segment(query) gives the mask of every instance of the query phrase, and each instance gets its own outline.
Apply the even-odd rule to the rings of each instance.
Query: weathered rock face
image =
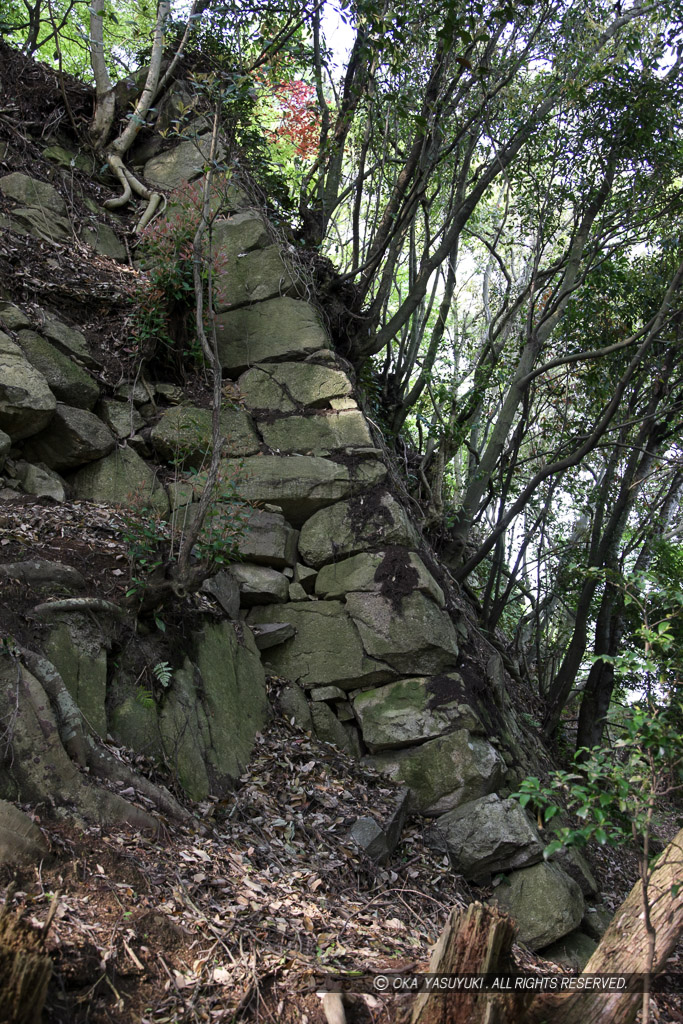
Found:
[[[458,660],[458,646],[455,628],[452,622],[431,599],[416,591],[402,598],[398,605],[382,595],[366,593],[347,594],[346,607],[358,629],[366,652],[370,657],[382,659],[398,671],[409,673],[423,672],[436,673],[455,668]]]
[[[268,606],[251,609],[247,619],[249,623],[289,622],[296,630],[296,637],[269,652],[266,660],[276,673],[305,687],[332,683],[346,690],[392,678],[395,674],[388,664],[367,657],[357,630],[341,603],[329,601]]]
[[[287,297],[276,298],[234,311],[220,314],[216,319],[220,361],[223,369],[232,375],[237,375],[258,363],[303,358],[328,347],[328,339],[315,311],[308,303]]]
[[[277,568],[292,566],[296,563],[298,532],[289,525],[282,514],[253,508],[248,514],[244,535],[240,539],[238,547],[239,554],[244,560]]]
[[[299,548],[303,561],[310,566],[319,567],[357,553],[391,545],[417,546],[417,535],[402,507],[389,493],[375,491],[367,496],[363,495],[350,502],[342,502],[340,497],[334,506],[311,516],[302,528]]]
[[[187,405],[178,405],[166,411],[152,430],[152,441],[157,452],[161,458],[180,466],[199,467],[209,462],[212,445],[212,413],[210,409]],[[221,413],[221,436],[223,448],[226,455],[238,457],[255,454],[259,449],[259,440],[248,413],[242,409],[225,407]]]
[[[243,500],[254,503],[266,503],[279,506],[289,522],[296,526],[303,522],[317,510],[349,496],[371,488],[385,476],[386,469],[376,462],[360,463],[353,467],[314,457],[300,457],[257,456],[238,462],[224,460],[222,464],[222,477],[230,482],[229,498],[235,486]],[[204,482],[204,474],[198,474],[194,488],[198,493]]]
[[[466,729],[471,732],[481,731],[481,726],[471,708],[461,695],[463,681],[455,674],[432,677],[419,677],[405,679],[358,693],[353,700],[353,709],[361,728],[364,742],[371,752],[408,747],[437,737],[453,729]],[[444,701],[443,696],[444,690],[451,691]]]
[[[328,599],[338,599],[351,592],[365,592],[378,593],[385,589],[399,597],[398,573],[396,563],[397,551],[385,551],[362,553],[340,561],[336,561],[322,567],[315,578],[315,593],[320,597]],[[445,602],[442,590],[428,571],[416,552],[405,551],[400,554],[402,584],[407,584],[413,589],[429,596],[442,608]]]
[[[513,917],[519,928],[519,940],[534,950],[543,949],[574,930],[580,924],[584,911],[583,897],[577,884],[556,865],[549,863],[539,863],[508,874],[506,885],[498,886],[490,902],[496,903]]]
[[[210,135],[202,138],[184,141],[147,161],[144,168],[144,177],[150,184],[166,189],[175,189],[187,182],[192,181],[200,176],[211,152]],[[225,153],[221,152],[217,159],[222,159]]]
[[[90,464],[77,472],[70,481],[76,496],[82,499],[119,505],[141,507],[148,505],[162,514],[166,514],[168,510],[168,499],[164,490],[158,483],[154,473],[132,448],[121,448],[104,458]]]
[[[92,409],[99,397],[99,388],[95,381],[69,357],[34,331],[22,330],[17,335],[19,345],[30,363],[43,374],[53,394],[63,403],[83,409]]]
[[[105,707],[107,692],[107,651],[102,642],[102,631],[88,616],[81,614],[60,615],[61,621],[51,630],[46,646],[46,655],[61,675],[67,688],[89,724],[102,738],[107,736],[107,723]]]
[[[500,784],[504,768],[502,760],[496,751],[486,740],[472,735],[464,728],[412,748],[373,756],[368,759],[370,763],[410,789],[412,809],[428,816],[438,816],[462,804],[493,792]]]
[[[281,413],[294,412],[301,408],[325,408],[331,400],[348,396],[351,392],[351,384],[346,374],[333,367],[316,363],[283,362],[256,366],[242,374],[238,381],[238,389],[247,405],[253,409]]]
[[[463,804],[439,818],[429,841],[436,849],[448,852],[455,869],[469,879],[486,884],[490,876],[498,871],[525,867],[542,860],[543,846],[536,830],[517,801],[510,798],[503,800],[496,794],[490,794],[477,800]]]
[[[333,451],[344,448],[363,447],[370,446],[372,442],[368,426],[362,414],[357,410],[340,411],[322,411],[316,416],[285,416],[279,419],[258,421],[259,429],[265,443],[270,447],[284,453]]]
[[[58,403],[55,413],[47,429],[32,438],[24,450],[24,454],[33,461],[40,462],[55,470],[63,470],[76,467],[103,457],[111,452],[115,446],[115,438],[102,420],[89,411]]]
[[[20,347],[13,342],[6,334],[0,332],[0,427],[14,440],[19,440],[40,432],[50,421],[56,408],[57,401],[44,375],[26,359]]]

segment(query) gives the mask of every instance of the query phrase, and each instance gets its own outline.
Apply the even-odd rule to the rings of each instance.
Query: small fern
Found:
[[[153,670],[153,674],[161,686],[167,688],[170,684],[172,677],[172,668],[168,662],[163,661],[154,665]]]

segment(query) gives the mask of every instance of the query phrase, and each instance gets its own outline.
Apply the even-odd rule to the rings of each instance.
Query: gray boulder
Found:
[[[118,449],[104,458],[90,464],[77,472],[70,480],[76,498],[97,502],[136,507],[148,506],[163,515],[167,514],[169,508],[167,495],[157,480],[155,474],[140,457],[130,447]]]
[[[340,501],[332,507],[311,516],[302,528],[299,544],[299,550],[303,561],[309,565],[318,568],[330,562],[338,561],[354,554],[391,545],[417,546],[418,538],[403,508],[388,492],[373,492],[345,502]]]
[[[239,391],[247,405],[254,409],[264,409],[274,412],[294,412],[299,408],[327,408],[331,400],[349,395],[352,389],[347,375],[340,370],[316,363],[294,362],[285,362],[254,367],[243,374],[238,381]]]
[[[578,885],[555,864],[543,862],[510,873],[495,889],[495,895],[487,902],[497,904],[513,918],[518,927],[518,940],[534,950],[543,949],[574,930],[580,924],[584,911],[584,900]]]
[[[86,410],[58,403],[55,414],[48,427],[39,434],[31,438],[25,447],[24,454],[29,460],[43,463],[54,470],[63,470],[76,467],[103,457],[115,448],[115,439],[108,427],[94,414]]]
[[[40,335],[33,331],[23,330],[17,334],[18,342],[25,356],[34,367],[42,373],[55,396],[62,402],[68,405],[91,410],[99,398],[99,388],[96,382],[79,366],[69,357]]]
[[[25,493],[41,497],[49,497],[61,503],[66,500],[66,483],[55,471],[41,463],[33,464],[20,460],[15,463],[14,470],[17,478],[20,482]]]
[[[430,846],[438,850],[448,852],[455,869],[470,880],[486,884],[493,873],[529,866],[542,860],[543,846],[535,829],[519,803],[511,798],[503,800],[496,794],[491,794],[460,806],[439,818],[428,840]]]
[[[456,728],[477,732],[482,728],[475,713],[464,701],[462,681],[456,672],[431,678],[423,677],[403,679],[374,689],[361,691],[353,698],[353,710],[360,724],[363,740],[370,752],[407,747],[436,737]]]
[[[258,427],[265,443],[270,447],[282,452],[310,452],[330,451],[348,447],[367,447],[373,443],[364,415],[358,410],[340,411],[322,411],[304,416],[293,415],[258,421]]]
[[[144,420],[133,404],[125,401],[107,398],[100,401],[97,406],[97,412],[99,416],[117,438],[123,440],[140,430],[144,425]]]
[[[27,360],[20,347],[10,340],[4,333],[0,333],[0,428],[14,440],[19,440],[40,432],[50,421],[56,408],[57,401],[44,375]]]
[[[0,322],[6,330],[17,331],[31,326],[31,321],[21,308],[8,301],[0,301]]]
[[[315,310],[306,302],[287,297],[275,298],[233,311],[220,314],[216,317],[216,324],[220,361],[223,368],[231,374],[239,374],[256,364],[276,360],[298,359],[328,347],[328,338]]]
[[[230,567],[228,571],[239,586],[241,605],[245,607],[250,607],[261,604],[284,603],[288,598],[289,580],[281,573],[271,567],[243,563],[239,563]]]
[[[366,759],[369,764],[409,788],[411,793],[411,809],[428,816],[439,816],[466,802],[471,801],[496,790],[500,784],[505,767],[497,752],[485,739],[471,735],[465,728],[429,741],[413,748],[370,756]]]
[[[248,613],[247,622],[251,625],[287,621],[296,629],[296,636],[285,644],[268,653],[268,662],[277,674],[306,687],[334,684],[346,691],[367,683],[380,682],[392,678],[394,672],[387,665],[366,656],[357,630],[341,604],[337,602],[302,602],[292,604],[267,606],[254,608]]]
[[[152,430],[152,441],[157,452],[161,457],[178,465],[197,467],[207,464],[211,458],[212,438],[212,413],[210,409],[187,405],[177,405],[166,411]],[[257,453],[260,444],[250,417],[244,409],[224,407],[221,412],[221,438],[224,454],[239,457]]]
[[[407,789],[400,790],[396,802],[396,808],[386,823],[381,825],[372,817],[364,816],[356,819],[349,832],[348,838],[368,856],[377,863],[387,863],[399,842],[408,812],[409,802],[409,793]]]
[[[256,456],[239,461],[222,460],[222,476],[228,483],[227,497],[232,497],[235,488],[243,500],[252,503],[268,503],[279,506],[289,521],[297,526],[322,507],[372,487],[386,476],[386,467],[377,463],[362,463],[354,468],[325,459],[306,456]],[[200,492],[206,475],[200,472],[195,479],[195,493]]]
[[[381,659],[399,671],[406,672],[438,673],[456,666],[459,652],[455,627],[448,614],[422,592],[414,591],[401,599],[399,604],[379,594],[363,593],[346,594],[346,607],[358,629],[366,652],[371,657]]]

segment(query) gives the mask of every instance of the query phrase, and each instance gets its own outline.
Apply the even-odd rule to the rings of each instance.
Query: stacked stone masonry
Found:
[[[150,752],[175,757],[181,781],[190,795],[200,799],[238,777],[267,714],[263,671],[285,679],[281,706],[304,727],[383,771],[406,790],[400,807],[430,817],[433,844],[449,856],[454,868],[479,883],[502,871],[511,881],[502,902],[524,921],[522,939],[539,948],[575,929],[584,912],[581,889],[558,864],[545,865],[534,823],[507,794],[512,780],[486,707],[478,706],[460,670],[468,626],[452,616],[409,514],[389,489],[387,469],[343,361],[334,353],[305,281],[261,215],[234,192],[233,204],[213,226],[219,353],[229,391],[222,414],[222,496],[238,494],[252,506],[237,563],[204,586],[231,621],[205,629],[183,666],[177,669],[161,711],[136,702],[133,667],[122,663],[108,685],[106,644],[96,643],[80,619],[63,617],[51,632],[47,652],[89,719],[121,741]],[[193,515],[203,485],[211,435],[211,412],[183,401],[176,388],[164,382],[104,395],[94,376],[97,366],[80,331],[47,315],[40,320],[6,301],[0,309],[0,471],[5,466],[5,498],[19,490],[62,500],[66,497],[116,504],[142,502],[181,525]],[[14,221],[40,239],[64,240],[66,208],[56,188],[14,173],[0,180],[1,192],[15,200]],[[149,182],[166,188],[200,172],[196,153],[183,145],[150,158],[144,170]],[[163,488],[154,465],[175,466],[174,483]],[[368,821],[357,830],[388,855]]]

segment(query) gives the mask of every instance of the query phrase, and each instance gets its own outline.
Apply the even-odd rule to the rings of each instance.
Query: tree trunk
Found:
[[[643,1000],[640,992],[579,990],[566,993],[544,993],[534,997],[533,991],[524,990],[502,994],[469,990],[439,994],[435,992],[419,994],[415,1002],[410,1024],[582,1024],[631,1024]],[[662,970],[683,932],[683,891],[677,892],[675,887],[683,883],[683,828],[660,857],[649,878],[647,889],[650,922],[655,934],[654,960],[650,965],[649,936],[643,911],[643,883],[639,880],[616,914],[601,942],[584,969],[585,974],[639,975],[656,974]],[[453,910],[431,958],[429,973],[505,973],[514,936],[514,923],[497,909],[474,903],[465,911]]]

